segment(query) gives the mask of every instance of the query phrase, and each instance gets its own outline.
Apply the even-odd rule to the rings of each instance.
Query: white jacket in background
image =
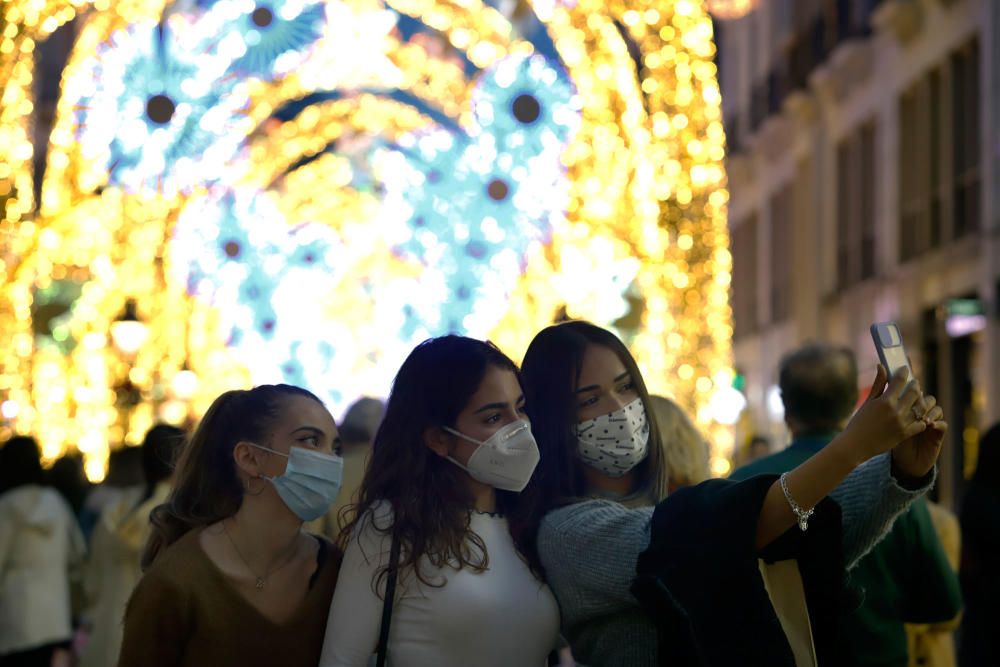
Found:
[[[151,530],[149,517],[152,509],[166,501],[170,491],[170,484],[162,483],[156,487],[151,497],[143,500],[144,487],[133,487],[122,492],[119,498],[105,507],[92,535],[89,558],[84,571],[84,589],[87,606],[84,616],[91,627],[91,634],[80,656],[80,667],[110,667],[117,664],[123,635],[123,620],[128,600],[142,573],[140,567],[141,553]]]
[[[85,556],[85,543],[76,520],[64,499],[53,489],[35,485],[24,485],[0,494],[0,656],[67,640],[72,637],[70,576],[82,563]]]

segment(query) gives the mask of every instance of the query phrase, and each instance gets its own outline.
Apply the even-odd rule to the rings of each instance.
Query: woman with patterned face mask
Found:
[[[333,418],[317,397],[303,389],[287,385],[263,385],[250,390],[225,392],[212,403],[180,457],[169,499],[151,512],[152,532],[143,555],[144,574],[127,605],[119,667],[197,666],[216,665],[314,667],[319,660],[326,611],[331,601],[341,558],[340,551],[326,539],[303,532],[303,524],[324,514],[338,495],[342,461],[332,453],[340,438]]]
[[[781,479],[763,476],[740,483],[713,479],[667,497],[669,473],[650,398],[634,358],[616,335],[586,322],[566,322],[542,330],[529,345],[522,368],[528,411],[539,446],[542,462],[510,515],[514,538],[534,567],[543,570],[560,604],[563,632],[577,660],[592,667],[674,665],[838,665],[832,619],[843,596],[844,571],[879,540],[899,513],[933,482],[933,465],[946,428],[931,397],[918,408],[919,389],[903,375],[886,384],[885,371],[880,369],[870,397],[838,439]]]
[[[525,402],[516,365],[493,345],[466,337],[446,336],[424,342],[413,350],[396,376],[360,491],[354,520],[343,530],[344,561],[330,614],[321,667],[363,667],[375,653],[395,667],[425,666],[446,667],[542,667],[558,639],[558,609],[552,594],[515,547],[509,531],[507,512],[533,473],[540,456],[525,414]]]

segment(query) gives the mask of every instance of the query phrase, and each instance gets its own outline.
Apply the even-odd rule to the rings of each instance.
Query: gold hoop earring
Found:
[[[254,492],[251,488],[251,483],[253,479],[261,479],[260,477],[254,478],[247,477],[244,485],[245,487],[246,495],[254,496],[258,496],[263,492],[265,487],[261,486],[258,491]]]

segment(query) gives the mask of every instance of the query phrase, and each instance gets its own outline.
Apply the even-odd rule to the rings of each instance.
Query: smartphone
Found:
[[[912,380],[913,375],[898,327],[895,322],[874,323],[870,328],[871,334],[881,363],[886,369],[891,379],[900,368],[908,368]]]

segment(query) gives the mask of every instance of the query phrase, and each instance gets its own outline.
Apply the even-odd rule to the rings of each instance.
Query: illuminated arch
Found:
[[[417,339],[455,329],[490,338],[517,357],[537,330],[560,316],[586,318],[616,329],[633,348],[652,390],[677,396],[712,433],[720,473],[732,438],[710,410],[710,397],[730,382],[729,252],[725,221],[724,143],[710,19],[700,3],[683,0],[535,2],[517,8],[518,25],[480,1],[421,0],[287,1],[258,6],[248,0],[220,0],[183,12],[143,3],[96,3],[87,14],[65,74],[42,190],[41,215],[4,244],[8,280],[0,299],[0,321],[18,337],[2,362],[0,398],[23,407],[13,426],[41,434],[48,458],[79,442],[97,478],[109,447],[120,439],[134,442],[162,408],[177,409],[170,378],[183,368],[198,372],[201,386],[185,403],[196,414],[223,388],[279,379],[301,382],[321,391],[337,412],[357,391],[382,392],[403,355]],[[134,296],[154,335],[129,367],[107,345],[109,325]],[[39,303],[62,302],[60,341],[39,326]],[[122,396],[142,396],[126,429],[117,417]],[[2,131],[24,134],[24,115],[3,121]],[[24,178],[30,160],[6,167],[13,178]],[[362,68],[343,68],[347,53],[359,58]],[[117,88],[127,72],[132,97]],[[128,119],[117,127],[98,112]],[[205,67],[184,68],[193,53]],[[58,418],[43,427],[41,411]]]

